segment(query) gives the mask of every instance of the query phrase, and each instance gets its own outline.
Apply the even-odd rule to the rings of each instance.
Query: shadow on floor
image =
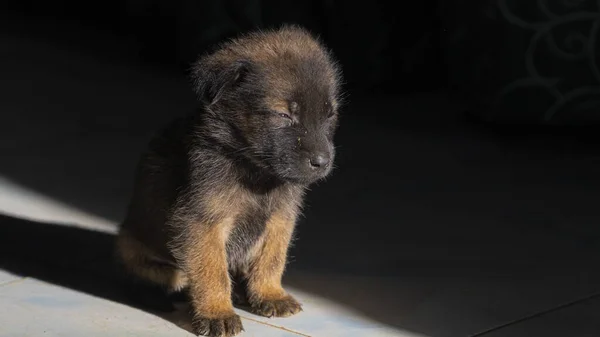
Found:
[[[160,291],[148,287],[133,289],[123,276],[111,259],[113,255],[113,235],[106,233],[64,225],[31,221],[0,215],[0,269],[19,275],[30,277],[140,309],[164,317],[172,317],[175,309]]]
[[[0,214],[0,269],[19,275],[30,277],[91,295],[127,305],[161,317],[189,331],[191,326],[189,307],[184,302],[186,297],[178,295],[167,298],[162,291],[147,286],[133,285],[126,280],[112,259],[113,253],[114,235],[107,233],[60,224],[46,223],[20,219]],[[300,277],[292,276],[292,284],[303,291],[319,295],[324,289],[307,287],[308,283]],[[391,306],[386,312],[391,314],[388,318],[395,317]],[[392,321],[384,320],[386,324],[394,325]],[[340,296],[339,292],[332,297]],[[247,308],[238,307],[243,310]]]

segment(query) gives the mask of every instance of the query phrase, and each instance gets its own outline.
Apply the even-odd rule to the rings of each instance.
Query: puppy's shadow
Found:
[[[19,275],[30,277],[136,308],[168,320],[186,330],[191,331],[191,318],[189,305],[184,294],[175,294],[167,296],[161,289],[142,284],[134,283],[127,279],[113,259],[114,235],[82,228],[20,219],[0,214],[0,269]]]
[[[93,230],[70,226],[38,222],[0,215],[0,269],[19,275],[30,277],[139,309],[165,319],[190,332],[192,319],[189,301],[186,292],[167,294],[162,289],[138,282],[134,282],[126,276],[114,259],[114,235]],[[233,299],[236,308],[249,312],[250,308],[246,300],[242,282],[236,282]]]

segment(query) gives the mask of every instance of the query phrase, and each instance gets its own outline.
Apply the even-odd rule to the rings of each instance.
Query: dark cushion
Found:
[[[444,26],[444,49],[450,85],[458,91],[465,100],[472,114],[489,121],[544,124],[579,124],[600,121],[600,47],[598,34],[600,26],[600,1],[570,0],[444,0],[442,7]]]

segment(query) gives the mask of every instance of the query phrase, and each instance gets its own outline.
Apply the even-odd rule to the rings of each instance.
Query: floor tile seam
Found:
[[[481,337],[500,330],[537,318],[577,305],[588,301],[596,299],[600,299],[600,291],[562,304],[560,304],[544,310],[538,311],[532,314],[519,318],[500,324],[488,329],[470,335],[467,337]]]
[[[247,320],[264,325],[268,327],[277,329],[285,331],[299,336],[306,337],[312,337],[312,336],[286,327],[284,326],[277,325],[262,321],[263,320],[254,319],[244,315],[240,315],[241,318]]]

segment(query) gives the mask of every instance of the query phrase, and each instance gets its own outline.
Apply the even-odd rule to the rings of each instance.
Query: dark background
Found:
[[[244,31],[296,22],[320,35],[342,64],[349,98],[336,141],[339,147],[335,174],[310,192],[305,215],[301,220],[287,283],[335,300],[386,324],[434,336],[466,336],[600,291],[598,274],[600,158],[597,125],[600,107],[596,19],[600,9],[594,1],[545,1],[549,8],[540,8],[538,2],[481,0],[368,1],[242,1],[164,0],[58,1],[3,1],[0,7],[0,79],[2,83],[0,134],[0,176],[66,203],[116,222],[121,221],[130,194],[135,161],[151,135],[170,118],[187,113],[195,104],[186,75],[190,63],[213,44]],[[5,218],[2,222],[0,267],[120,301],[106,268],[111,240],[107,235]],[[443,300],[438,309],[418,307],[422,294],[439,294]],[[467,319],[488,312],[490,320]],[[82,260],[88,261],[85,268],[70,268]],[[66,268],[54,273],[52,263]],[[76,254],[65,248],[75,242]]]
[[[438,88],[445,85],[446,70],[443,65],[440,49],[442,30],[438,12],[439,0],[420,1],[402,5],[401,10],[391,1],[375,1],[366,6],[359,2],[335,1],[212,1],[178,0],[173,1],[143,0],[104,1],[91,4],[72,0],[51,1],[12,1],[3,3],[15,13],[19,13],[32,17],[99,29],[119,37],[126,37],[136,44],[137,55],[141,61],[154,63],[158,66],[173,68],[185,72],[194,59],[208,48],[224,39],[255,28],[275,27],[285,23],[296,23],[301,24],[320,36],[333,49],[344,67],[349,89],[361,92],[406,91]],[[93,47],[92,38],[76,34],[68,43]],[[67,38],[54,33],[53,38]],[[48,35],[53,34],[45,29]]]

